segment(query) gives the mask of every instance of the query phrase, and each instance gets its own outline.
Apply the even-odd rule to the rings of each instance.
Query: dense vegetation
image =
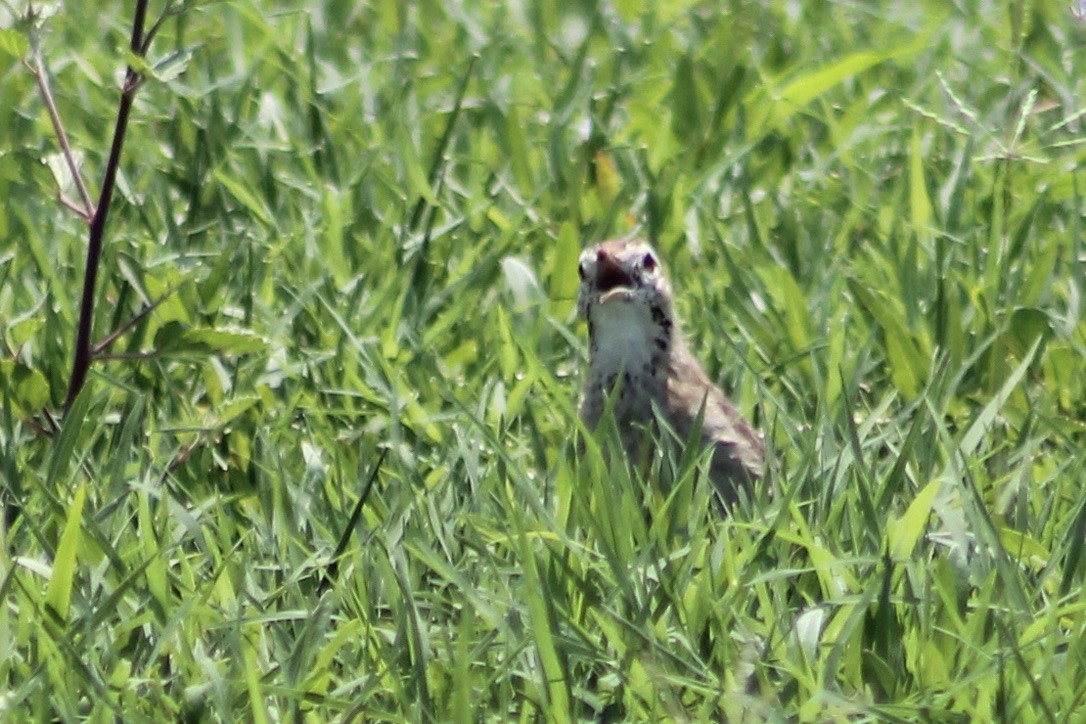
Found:
[[[214,719],[503,720],[508,718],[1065,721],[1086,716],[1084,574],[1086,387],[1082,178],[1086,25],[1065,2],[553,2],[189,3],[164,22],[144,62],[127,51],[133,4],[69,3],[34,25],[22,0],[0,5],[0,395],[0,473],[7,516],[0,562],[0,705],[26,719]],[[594,444],[575,460],[576,402],[585,332],[571,316],[581,245],[635,231],[654,240],[671,270],[689,336],[711,373],[765,432],[774,457],[763,490],[726,521],[712,515],[695,455],[680,461],[674,490],[605,462]],[[98,279],[94,342],[124,332],[97,352],[84,389],[66,409],[89,225],[56,198],[77,199],[29,59],[37,36],[59,113],[95,199],[107,160],[125,63],[150,74],[132,109]]]

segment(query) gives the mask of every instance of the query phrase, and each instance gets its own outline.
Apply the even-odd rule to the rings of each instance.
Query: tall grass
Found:
[[[1086,383],[1081,178],[1085,25],[1061,2],[772,3],[328,3],[194,3],[162,29],[157,54],[196,46],[185,73],[139,92],[106,241],[95,330],[102,338],[160,296],[166,300],[94,364],[86,387],[49,437],[35,420],[64,401],[85,252],[86,225],[59,205],[47,160],[58,148],[32,77],[18,64],[21,5],[6,9],[0,51],[10,62],[0,85],[0,330],[0,468],[8,513],[0,564],[0,703],[16,719],[473,720],[480,719],[1075,720],[1086,710],[1083,575]],[[773,457],[763,489],[726,521],[713,516],[697,459],[672,460],[674,488],[607,461],[591,440],[574,456],[584,331],[572,318],[577,253],[583,244],[635,231],[654,240],[669,266],[688,334],[712,374],[764,431]],[[44,50],[60,112],[91,180],[104,167],[129,19],[124,7],[69,4],[47,22]]]

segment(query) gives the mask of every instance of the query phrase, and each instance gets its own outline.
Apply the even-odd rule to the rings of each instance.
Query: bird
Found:
[[[586,248],[579,256],[577,314],[588,322],[589,358],[579,410],[581,420],[589,430],[597,428],[610,401],[626,457],[634,461],[646,459],[654,434],[660,440],[657,415],[673,429],[680,441],[692,441],[700,417],[699,443],[713,449],[708,473],[721,505],[728,510],[763,474],[766,453],[763,439],[725,394],[711,381],[689,347],[676,314],[672,289],[658,253],[649,243],[637,238],[610,240]]]

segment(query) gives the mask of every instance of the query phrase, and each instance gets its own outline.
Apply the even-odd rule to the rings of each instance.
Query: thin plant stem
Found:
[[[168,292],[153,302],[146,304],[143,309],[132,318],[122,325],[92,348],[92,356],[98,357],[119,338],[141,321],[164,301],[168,296]]]
[[[82,298],[71,378],[64,407],[69,408],[83,387],[92,358],[91,340],[96,282],[100,263],[106,222],[113,194],[129,117],[141,76],[128,65],[120,98],[114,133],[98,205],[91,222]],[[146,18],[147,0],[137,0],[131,40],[131,51],[139,56],[143,53],[143,29]]]
[[[76,202],[70,199],[61,193],[62,194],[58,194],[58,199],[61,204],[75,213],[89,223],[93,217],[93,213],[88,213],[87,210]]]
[[[60,118],[48,81],[47,71],[37,42],[35,41],[32,56],[33,63],[30,67],[31,73],[35,79],[49,115],[64,156],[83,204],[81,208],[72,203],[65,203],[87,221],[91,221],[95,214],[95,208],[73,154],[67,135]],[[62,202],[66,201],[62,196]]]

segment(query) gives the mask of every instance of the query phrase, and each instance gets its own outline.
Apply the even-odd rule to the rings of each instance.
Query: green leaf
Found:
[[[175,52],[156,62],[150,70],[152,77],[161,82],[167,83],[179,77],[187,68],[192,57],[195,45]]]
[[[166,353],[174,351],[180,348],[182,337],[188,326],[179,321],[169,321],[161,326],[157,331],[154,338],[153,343],[155,350],[161,353]]]
[[[993,423],[997,415],[1012,393],[1021,381],[1026,371],[1029,367],[1041,343],[1041,339],[1037,339],[1019,364],[1007,378],[1000,390],[983,409],[963,436],[959,447],[962,455],[967,458],[973,454]]]
[[[1051,556],[1050,551],[1038,541],[1027,533],[1015,530],[1008,527],[1002,527],[999,531],[999,535],[1004,548],[1011,557],[1018,561],[1025,563],[1034,570],[1040,570],[1047,564]]]
[[[927,377],[928,363],[916,341],[906,325],[901,313],[885,293],[871,288],[863,282],[855,279],[849,279],[849,286],[863,307],[873,317],[883,333],[892,380],[896,388],[908,399],[914,398]]]
[[[779,96],[781,100],[802,107],[809,103],[828,90],[854,75],[865,71],[890,57],[892,53],[886,52],[860,51],[849,55],[821,69],[804,75],[792,81],[781,90]]]
[[[891,57],[891,52],[878,53],[871,51],[861,51],[847,56],[826,67],[795,78],[770,98],[766,98],[766,91],[761,88],[753,90],[745,100],[745,104],[753,109],[751,124],[760,134],[767,134],[786,123],[809,103],[850,77],[867,70]]]
[[[507,113],[502,140],[508,152],[511,166],[518,185],[522,188],[531,188],[533,176],[528,154],[528,145],[524,132],[523,121],[516,107],[511,107]]]
[[[20,59],[26,56],[30,49],[29,41],[23,33],[13,29],[8,28],[6,29],[0,29],[0,51],[16,59]]]
[[[45,327],[45,322],[42,317],[40,307],[31,308],[31,313],[25,313],[11,320],[7,331],[12,346],[18,348],[30,341]],[[0,259],[0,266],[4,261]]]
[[[548,705],[554,721],[564,721],[568,716],[570,704],[568,690],[569,682],[565,674],[568,668],[563,661],[562,653],[552,627],[553,615],[551,600],[545,595],[546,583],[540,575],[535,553],[532,549],[523,519],[517,514],[512,524],[513,536],[524,571],[523,593],[525,597],[529,620],[534,637],[535,648],[547,683]]]
[[[1045,340],[1050,339],[1053,333],[1052,324],[1048,314],[1038,308],[1018,308],[1012,313],[1007,337],[1015,354],[1020,355],[1025,354],[1038,339]]]
[[[531,266],[520,258],[509,256],[501,260],[501,267],[506,288],[514,302],[515,311],[524,311],[531,308],[535,308],[543,299],[543,292]]]
[[[145,572],[149,592],[163,608],[168,607],[170,600],[169,595],[167,567],[161,557],[161,547],[155,534],[155,524],[150,505],[150,497],[147,492],[140,490],[137,495],[138,537],[143,557],[148,563]]]
[[[0,375],[9,381],[11,393],[11,401],[19,415],[33,415],[47,406],[50,400],[50,394],[48,382],[39,370],[31,368],[20,362],[9,359],[0,360]]]
[[[260,403],[260,398],[255,395],[247,395],[238,397],[227,402],[217,409],[218,424],[225,425],[232,421],[256,405]]]
[[[789,340],[794,351],[803,352],[810,346],[810,333],[813,327],[804,294],[793,275],[786,267],[776,265],[762,267],[759,272],[766,286],[773,294],[776,305],[783,310]]]
[[[1086,396],[1086,383],[1081,372],[1081,353],[1071,345],[1048,345],[1043,359],[1045,383],[1051,390],[1059,405],[1066,410],[1072,409],[1082,399]]]
[[[418,150],[413,139],[406,129],[400,126],[397,135],[397,148],[401,167],[405,174],[408,185],[412,194],[425,200],[428,205],[435,206],[439,204],[421,161]]]
[[[261,200],[256,197],[244,183],[235,179],[222,169],[216,169],[214,177],[227,191],[233,197],[252,213],[260,222],[269,227],[276,226],[272,221],[272,214]]]
[[[170,322],[159,329],[155,336],[154,344],[156,351],[162,353],[227,354],[240,355],[264,351],[267,347],[267,341],[261,336],[246,330],[207,329],[203,328],[191,329],[178,322]]]
[[[916,233],[925,235],[930,229],[932,214],[932,206],[928,193],[923,164],[925,158],[922,147],[922,142],[918,126],[914,127],[910,155],[910,201],[911,223],[913,228]]]
[[[58,188],[61,193],[67,193],[74,185],[74,178],[71,171],[71,167],[62,153],[53,153],[43,158],[42,161],[49,169],[53,176]],[[73,159],[77,167],[81,165],[83,156],[82,152],[76,151],[72,151]]]
[[[66,620],[69,612],[72,586],[81,536],[81,518],[85,495],[85,485],[81,484],[77,489],[64,526],[53,563],[51,576],[46,593],[46,603],[62,620]]]
[[[322,260],[337,285],[341,286],[347,282],[351,274],[351,267],[344,258],[346,220],[349,216],[348,209],[343,208],[349,205],[349,198],[342,194],[339,189],[330,184],[325,184],[322,195],[322,217],[320,240]]]
[[[776,93],[768,92],[763,88],[756,88],[744,98],[744,105],[752,110],[749,127],[758,130],[759,136],[764,136],[786,123],[797,113],[814,100],[851,77],[861,74],[890,59],[907,60],[925,48],[931,34],[939,29],[942,18],[933,17],[925,30],[912,36],[908,42],[881,51],[865,50],[851,53],[820,69],[802,75],[792,80]]]
[[[62,423],[60,433],[55,439],[46,480],[48,487],[53,488],[57,487],[61,472],[68,470],[82,426],[87,418],[87,413],[90,406],[91,393],[89,391],[89,385],[85,385],[66,412]]]
[[[27,414],[42,410],[50,403],[50,390],[48,382],[44,376],[39,370],[30,368],[20,363],[15,363],[11,378],[13,383],[15,401]]]
[[[681,141],[688,143],[698,140],[702,128],[702,106],[699,97],[693,61],[689,55],[685,55],[679,59],[673,79],[671,96],[672,118],[672,133]]]
[[[128,47],[124,54],[125,61],[128,66],[137,73],[145,77],[153,77],[154,71],[149,61],[143,56],[134,52]]]
[[[893,523],[889,531],[889,546],[891,554],[895,560],[907,559],[911,557],[917,543],[924,532],[931,513],[935,498],[941,488],[941,480],[936,479],[930,482],[919,492],[902,517]]]
[[[566,222],[562,226],[558,233],[557,242],[552,252],[553,256],[553,269],[550,284],[552,300],[572,302],[576,299],[579,286],[579,281],[577,269],[579,261],[580,245],[579,237],[573,224]]]

